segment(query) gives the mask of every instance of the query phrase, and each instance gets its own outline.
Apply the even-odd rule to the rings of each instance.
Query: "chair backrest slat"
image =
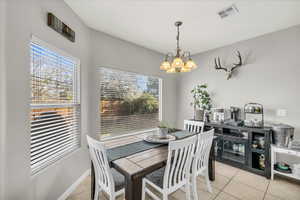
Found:
[[[184,171],[185,173],[184,169],[184,165],[186,162],[188,158],[189,151],[183,151],[183,155],[181,161],[179,171],[178,173],[179,179],[180,180],[184,179]]]
[[[166,189],[170,192],[172,192],[176,190],[186,184],[189,179],[189,170],[191,166],[192,158],[193,154],[194,154],[197,137],[196,135],[184,139],[170,142],[169,145],[168,158],[164,176],[164,180],[163,185],[164,189]]]
[[[96,180],[95,184],[98,184],[106,193],[111,194],[114,192],[114,188],[115,188],[113,179],[108,161],[104,144],[94,139],[89,136],[87,136],[87,140],[88,142],[90,155],[95,169],[95,174]]]
[[[214,135],[214,129],[207,131],[197,135],[197,143],[196,147],[195,158],[196,162],[193,162],[193,166],[192,167],[194,172],[198,172],[204,168],[208,166],[209,157],[212,144]]]
[[[184,129],[190,132],[197,133],[202,133],[204,131],[204,127],[205,123],[201,121],[200,121],[184,120]]]
[[[175,167],[175,165],[171,165],[173,166],[169,167],[169,171],[171,172],[168,172],[168,176],[171,176],[172,177],[174,173]],[[175,151],[173,155],[173,160],[177,160],[178,158],[178,151]],[[174,180],[170,179],[167,179],[168,183],[168,185],[166,187],[173,184],[172,181]],[[168,157],[168,161],[169,161],[169,157]],[[170,156],[170,152],[169,155],[167,155]],[[165,177],[166,179],[166,176]]]

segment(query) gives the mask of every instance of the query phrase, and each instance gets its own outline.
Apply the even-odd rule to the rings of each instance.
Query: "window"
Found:
[[[107,68],[100,68],[100,119],[101,127],[100,132],[102,137],[109,136],[117,136],[121,134],[131,133],[148,129],[155,128],[158,124],[160,117],[160,95],[161,81],[159,78],[128,72]]]
[[[30,152],[31,158],[31,167],[32,175],[54,162],[80,147],[80,95],[79,88],[80,84],[79,73],[79,61],[64,54],[58,50],[54,51],[41,41],[33,39],[30,45],[31,65],[31,148]]]

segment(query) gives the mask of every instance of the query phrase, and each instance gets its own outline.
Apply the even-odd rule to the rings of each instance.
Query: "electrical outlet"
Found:
[[[287,110],[285,109],[278,109],[276,113],[277,116],[280,117],[286,117],[287,115]]]

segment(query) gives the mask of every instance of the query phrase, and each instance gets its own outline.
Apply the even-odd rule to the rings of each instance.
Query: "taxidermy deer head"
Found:
[[[229,80],[231,78],[234,71],[236,69],[241,66],[242,66],[242,59],[241,55],[239,51],[237,51],[237,56],[239,60],[239,62],[237,63],[233,63],[233,66],[231,68],[223,67],[222,68],[221,62],[219,57],[214,59],[215,63],[215,69],[218,70],[224,70],[226,72],[227,80]]]

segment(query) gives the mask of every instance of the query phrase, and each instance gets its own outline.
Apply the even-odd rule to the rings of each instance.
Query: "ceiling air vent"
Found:
[[[234,4],[229,7],[222,10],[218,12],[218,14],[222,19],[227,17],[231,15],[237,14],[239,11],[235,4]]]

